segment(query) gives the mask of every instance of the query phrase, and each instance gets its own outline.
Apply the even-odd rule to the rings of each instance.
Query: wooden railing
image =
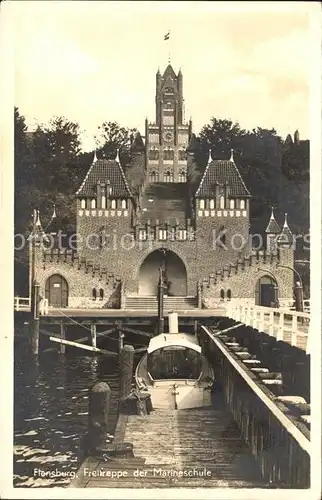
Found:
[[[30,312],[31,310],[31,298],[29,297],[20,297],[18,296],[14,298],[14,309],[15,311],[19,311]],[[49,308],[48,299],[41,299],[39,305],[39,311],[40,315],[47,315],[49,310]]]
[[[226,313],[228,317],[276,338],[279,341],[283,341],[304,350],[309,354],[310,350],[309,336],[310,314],[302,312],[292,311],[285,311],[285,309],[274,308],[250,305],[242,305],[235,302],[226,303]]]

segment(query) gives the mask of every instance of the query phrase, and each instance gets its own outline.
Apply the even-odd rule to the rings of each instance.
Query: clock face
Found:
[[[173,133],[170,131],[166,131],[164,134],[164,140],[168,142],[171,142],[173,139]]]

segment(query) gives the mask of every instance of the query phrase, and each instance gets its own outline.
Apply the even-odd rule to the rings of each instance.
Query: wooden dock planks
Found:
[[[267,487],[261,476],[258,466],[246,446],[240,439],[239,432],[232,423],[231,418],[225,411],[211,408],[201,408],[185,410],[155,410],[150,415],[142,416],[132,415],[120,417],[115,434],[115,442],[125,441],[133,444],[135,457],[108,460],[91,458],[87,459],[78,473],[78,479],[72,483],[70,487],[107,488],[153,488],[176,487],[241,487],[245,488],[256,487]],[[111,478],[113,472],[123,471],[124,476]],[[178,477],[178,472],[190,474],[190,476]],[[98,478],[88,474],[95,470]]]

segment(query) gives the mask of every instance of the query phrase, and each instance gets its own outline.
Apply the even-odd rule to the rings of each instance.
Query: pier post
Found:
[[[134,347],[130,345],[125,345],[122,349],[120,353],[120,399],[126,398],[130,394],[131,390],[133,370],[134,358]]]
[[[66,330],[65,325],[63,321],[64,320],[61,320],[60,325],[60,338],[63,340],[67,339],[66,338]],[[60,343],[59,346],[59,353],[61,354],[65,354],[66,349],[66,345],[62,343]]]
[[[89,398],[88,432],[87,440],[88,442],[87,447],[89,451],[94,451],[99,449],[103,449],[107,446],[106,442],[108,429],[108,420],[111,394],[111,390],[108,384],[104,382],[97,382],[90,391]]]
[[[91,326],[91,333],[92,347],[97,347],[96,342],[96,324],[92,323]]]
[[[39,354],[39,302],[40,304],[39,295],[39,291],[40,285],[35,281],[32,286],[31,301],[31,310],[32,314],[31,325],[31,344],[32,354],[37,355]]]
[[[118,345],[118,350],[119,354],[120,354],[123,348],[123,344],[124,334],[119,329]]]

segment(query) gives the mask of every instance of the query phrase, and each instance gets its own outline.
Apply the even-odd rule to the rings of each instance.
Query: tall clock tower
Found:
[[[191,122],[188,124],[184,123],[182,74],[181,71],[176,75],[171,65],[168,65],[163,75],[158,71],[156,75],[156,95],[155,99],[156,109],[156,116],[155,123],[146,123],[147,166],[148,176],[149,182],[186,182],[187,172],[187,158],[186,149],[188,146],[191,133]]]

